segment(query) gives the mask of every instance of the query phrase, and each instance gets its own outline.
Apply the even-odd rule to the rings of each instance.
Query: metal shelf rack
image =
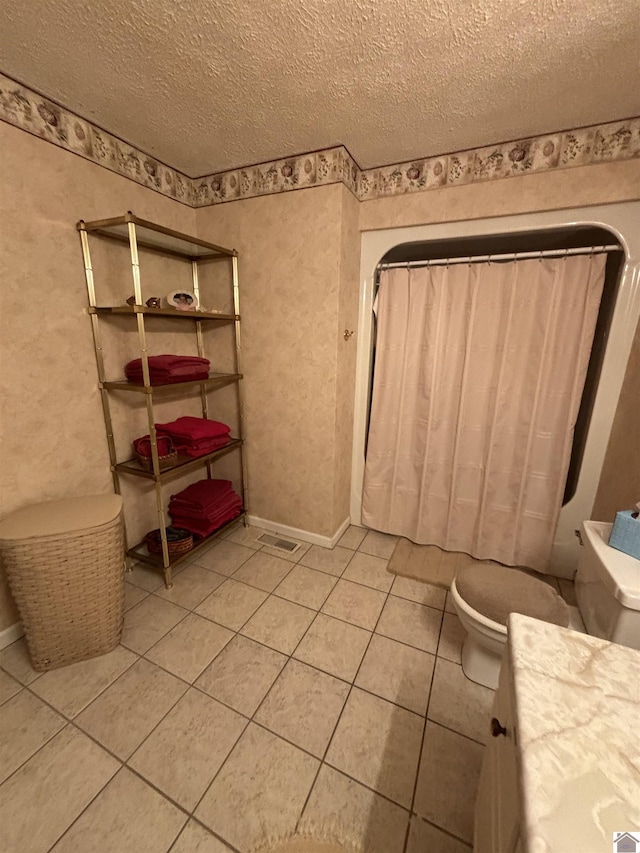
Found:
[[[240,519],[246,520],[247,473],[243,437],[243,409],[238,264],[237,252],[139,218],[129,211],[125,216],[89,222],[80,221],[77,225],[81,240],[98,377],[115,493],[121,493],[120,476],[125,475],[152,481],[155,485],[156,507],[162,543],[162,556],[149,555],[143,541],[128,549],[127,555],[162,570],[167,588],[172,587],[172,567],[186,559]],[[174,477],[206,466],[208,478],[212,478],[212,465],[216,459],[237,450],[241,460],[243,510],[237,518],[225,524],[197,544],[183,557],[170,560],[166,535],[163,484]],[[192,459],[179,458],[177,465],[160,470],[154,415],[154,397],[200,390],[202,417],[208,418],[207,392],[235,383],[238,390],[238,434],[225,445],[208,454]],[[147,321],[157,317],[194,325],[198,355],[204,357],[203,324],[233,325],[235,345],[234,373],[210,373],[208,379],[153,386],[150,380],[147,347]],[[143,304],[140,272],[139,247],[164,256],[183,260],[191,265],[192,286],[198,305],[200,301],[198,270],[200,261],[217,261],[230,263],[233,294],[233,314],[205,311],[182,311],[172,308],[151,308]],[[152,471],[146,471],[133,459],[117,461],[109,397],[111,392],[129,392],[145,395],[146,409],[152,454]],[[129,249],[135,305],[111,306],[98,305],[90,249],[90,235],[109,239]],[[106,378],[101,337],[100,321],[112,316],[130,317],[136,324],[144,382],[138,385],[122,380],[111,380]]]

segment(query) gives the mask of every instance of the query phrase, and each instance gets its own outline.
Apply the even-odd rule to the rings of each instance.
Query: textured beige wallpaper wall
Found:
[[[337,530],[340,525],[349,515],[353,435],[354,397],[359,298],[360,241],[359,224],[359,203],[346,188],[342,188],[343,201],[340,240],[340,274],[337,312],[338,316],[337,341],[336,346],[337,356],[335,426],[334,492],[333,531]],[[344,330],[355,332],[345,341]]]
[[[89,321],[86,312],[87,298],[79,239],[75,226],[76,220],[117,216],[132,208],[137,214],[183,231],[195,229],[195,211],[9,125],[0,122],[0,281],[0,344],[1,348],[0,375],[0,490],[3,515],[22,505],[62,497],[108,492],[112,488]],[[0,631],[17,620],[3,575],[0,584]],[[126,295],[133,291],[125,263],[123,277],[113,272],[112,284]],[[142,422],[140,407],[119,416],[135,430]],[[129,534],[134,536],[155,520],[152,515],[134,520]],[[100,282],[110,277],[104,259],[96,252],[96,272],[101,272]],[[170,283],[155,276],[152,284],[168,292]],[[120,373],[125,351],[112,368]]]
[[[614,421],[592,514],[592,518],[603,521],[612,522],[618,510],[632,508],[640,499],[640,323],[635,336]]]
[[[250,477],[249,510],[256,516],[324,535],[334,533],[335,428],[338,328],[348,321],[338,318],[341,277],[340,250],[345,192],[341,184],[239,201],[197,210],[198,235],[239,249],[244,372],[245,376],[247,457]]]
[[[360,230],[455,220],[640,198],[640,161],[606,164],[358,203],[341,184],[234,202],[194,211],[8,125],[0,124],[1,237],[0,242],[2,368],[0,372],[1,512],[44,499],[109,491],[111,483],[98,393],[76,220],[118,215],[128,210],[240,250],[248,453],[251,486],[249,508],[256,516],[329,536],[348,514],[356,340],[343,341],[343,329],[357,329]],[[629,367],[601,482],[618,483],[632,468],[626,464],[626,444],[640,393],[638,370]],[[155,267],[150,259],[142,272],[148,295],[166,292],[184,273]],[[96,268],[116,299],[127,269],[97,252]],[[140,406],[115,413],[124,432],[143,428]],[[0,630],[16,621],[4,584],[0,588]],[[133,517],[129,532],[133,539],[156,521],[143,511]],[[161,329],[166,345],[186,351],[189,345],[167,327]],[[211,408],[222,416],[231,409],[232,399],[220,394]],[[167,420],[179,412],[168,405]]]

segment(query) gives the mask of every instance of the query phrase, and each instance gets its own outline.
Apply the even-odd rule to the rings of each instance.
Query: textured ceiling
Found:
[[[4,0],[0,38],[0,69],[191,177],[344,143],[363,169],[640,114],[640,8],[637,0],[91,0]]]

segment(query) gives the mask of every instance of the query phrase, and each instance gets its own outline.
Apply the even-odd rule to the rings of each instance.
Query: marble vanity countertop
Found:
[[[508,624],[522,799],[522,839],[526,853],[611,853],[613,832],[640,832],[640,651],[513,613]]]

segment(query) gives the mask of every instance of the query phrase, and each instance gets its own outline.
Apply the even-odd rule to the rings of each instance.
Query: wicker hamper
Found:
[[[11,514],[0,521],[0,553],[25,632],[27,644],[34,668],[40,672],[106,653],[119,644],[123,620],[124,576],[124,541],[122,517],[122,498],[118,495],[102,495],[54,501],[26,507]]]

